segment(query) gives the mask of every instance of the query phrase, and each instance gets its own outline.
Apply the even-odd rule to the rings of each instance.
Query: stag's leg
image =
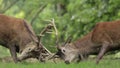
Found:
[[[105,42],[105,44],[104,42],[99,53],[96,60],[96,64],[98,64],[100,60],[101,60],[103,56],[109,48],[109,43]]]
[[[17,57],[16,50],[15,46],[9,45],[10,52],[13,59],[16,64],[18,61]]]

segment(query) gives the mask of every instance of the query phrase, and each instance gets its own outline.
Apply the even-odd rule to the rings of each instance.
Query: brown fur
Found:
[[[97,44],[101,44],[100,45],[103,43],[105,42],[103,41],[109,42],[112,46],[113,47],[118,45],[119,43],[120,45],[120,21],[114,21],[112,22],[105,22],[97,24],[93,32],[92,39],[93,42]]]
[[[106,22],[98,23],[93,30],[82,38],[79,39],[73,42],[68,45],[69,46],[71,47],[72,45],[72,48],[75,48],[80,51],[78,52],[83,55],[96,54],[98,54],[97,58],[96,63],[99,63],[100,59],[102,59],[102,58],[106,52],[113,50],[116,50],[120,48],[120,21],[115,21],[111,22]],[[65,47],[64,45],[63,47]]]
[[[37,38],[35,35],[34,31],[33,31],[31,26],[24,21],[24,20],[12,17],[7,16],[0,14],[0,44],[5,47],[9,48],[12,56],[13,56],[14,61],[17,62],[16,58],[17,59],[15,56],[16,56],[16,52],[19,52],[23,50],[27,44],[33,41],[34,40],[30,37],[33,36],[36,40]],[[26,27],[27,26],[29,27]]]

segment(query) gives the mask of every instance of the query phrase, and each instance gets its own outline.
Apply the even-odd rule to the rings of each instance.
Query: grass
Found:
[[[4,47],[3,48],[0,44],[0,57],[10,56],[10,53],[8,49]]]
[[[21,62],[16,64],[11,62],[12,63],[8,63],[0,62],[0,68],[120,68],[120,59],[117,59],[113,60],[109,58],[113,58],[115,56],[113,55],[111,56],[105,56],[110,59],[102,59],[99,64],[95,64],[95,60],[91,60],[85,61],[78,63],[72,63],[68,65],[64,64],[66,63],[60,62],[56,64],[51,62],[44,63],[40,63],[36,62],[35,63],[29,62]],[[0,59],[1,57],[10,56],[9,51],[8,49],[7,51],[7,49],[0,46]],[[118,58],[120,58],[120,54],[118,54]]]
[[[0,68],[120,68],[120,60],[114,60],[108,59],[106,60],[102,60],[99,64],[95,64],[94,60],[90,60],[78,63],[72,63],[68,65],[62,62],[56,63],[58,64],[48,62],[46,63],[26,63],[24,62],[15,64],[13,63],[4,63],[0,62]]]

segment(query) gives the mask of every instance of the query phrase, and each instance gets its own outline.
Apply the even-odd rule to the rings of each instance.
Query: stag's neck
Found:
[[[73,43],[74,46],[78,49],[80,53],[85,54],[89,54],[94,53],[98,51],[97,46],[95,46],[95,45],[91,40],[92,32],[88,33],[87,35],[80,39],[74,42]],[[96,49],[95,50],[95,48],[96,48]]]
[[[93,45],[92,41],[91,43],[91,38],[92,32],[89,33],[85,36],[82,38],[78,39],[78,40],[73,42],[74,46],[80,49],[83,48]]]
[[[32,42],[33,42],[33,40],[30,35],[27,31],[25,27],[23,27],[21,33],[22,34],[18,34],[18,40],[19,38],[18,43],[18,44],[20,48],[20,53],[26,46],[26,45]]]
[[[17,47],[18,45],[20,50],[18,51],[20,52],[25,48],[28,43],[32,42],[32,39],[28,36],[21,37],[22,35],[17,38],[20,40],[17,40]]]

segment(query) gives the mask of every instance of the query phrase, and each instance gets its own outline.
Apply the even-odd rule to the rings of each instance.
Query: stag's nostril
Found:
[[[66,64],[70,64],[70,62],[69,61],[65,61]]]

